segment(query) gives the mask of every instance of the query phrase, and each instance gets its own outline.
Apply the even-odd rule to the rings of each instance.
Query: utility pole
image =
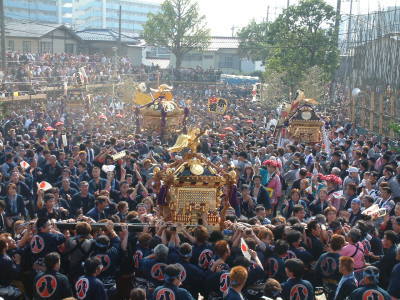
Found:
[[[121,25],[122,21],[122,7],[120,4],[119,9],[119,42],[121,45],[121,27],[122,23]]]
[[[352,22],[352,12],[353,4],[353,0],[350,0],[350,9],[349,16],[348,27],[347,40],[346,53],[349,54],[350,47],[350,43]]]
[[[287,0],[287,8],[289,8],[290,4],[290,0]]]
[[[269,12],[270,6],[267,6],[267,12],[266,21],[268,24],[269,20]]]
[[[237,28],[234,24],[231,28],[232,33],[232,37],[234,37],[234,33],[236,28]]]
[[[341,18],[341,0],[337,0],[336,16],[335,23],[335,30],[336,40],[338,44],[339,38],[340,20]]]
[[[5,36],[5,31],[4,12],[4,0],[0,0],[0,20],[1,44],[1,68],[4,73],[6,73],[6,69],[7,65],[6,60],[6,55]]]

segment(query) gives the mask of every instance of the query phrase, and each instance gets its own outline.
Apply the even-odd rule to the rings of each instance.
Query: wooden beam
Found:
[[[374,126],[375,108],[375,93],[373,90],[370,95],[370,109],[369,116],[370,114],[369,125],[369,130],[372,132],[374,130]]]
[[[380,94],[379,97],[379,129],[378,133],[382,135],[383,133],[383,128],[384,110],[384,98],[383,94]]]

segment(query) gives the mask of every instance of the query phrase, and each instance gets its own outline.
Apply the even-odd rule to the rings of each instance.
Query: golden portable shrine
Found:
[[[306,99],[302,90],[297,91],[296,99],[290,104],[288,104],[283,108],[276,132],[280,140],[284,138],[289,140],[308,144],[319,143],[323,140],[323,127],[324,123],[315,110],[313,106],[319,103],[313,99]]]
[[[180,224],[189,225],[203,224],[211,228],[223,227],[223,223],[225,219],[225,215],[229,207],[229,199],[232,194],[236,192],[236,175],[235,171],[227,172],[220,169],[210,161],[202,154],[197,152],[197,148],[200,136],[205,133],[197,129],[192,129],[188,134],[184,134],[179,136],[174,146],[168,150],[172,153],[177,152],[185,152],[182,158],[167,166],[166,170],[154,170],[154,177],[161,182],[161,188],[158,197],[158,203],[161,208],[161,213],[165,220]]]
[[[135,91],[133,102],[138,105],[136,110],[137,120],[136,128],[138,132],[142,130],[156,131],[162,135],[167,132],[178,132],[184,128],[185,128],[187,118],[189,113],[189,109],[181,107],[174,100],[171,87],[165,84],[160,85],[157,89],[150,89],[150,92],[147,92],[147,88],[144,83],[140,83]]]
[[[297,142],[312,143],[317,143],[321,142],[322,138],[322,133],[321,129],[324,124],[311,106],[307,105],[303,105],[297,109],[295,113],[289,118],[287,130],[288,134],[288,138]]]

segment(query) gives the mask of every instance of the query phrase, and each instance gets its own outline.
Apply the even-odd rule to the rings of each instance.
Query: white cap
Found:
[[[354,167],[349,167],[348,172],[351,173],[358,173],[359,172],[358,168]]]

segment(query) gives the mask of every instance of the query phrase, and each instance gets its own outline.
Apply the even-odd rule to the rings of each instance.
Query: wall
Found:
[[[9,40],[15,41],[14,42],[14,51],[21,52],[23,52],[23,41],[30,41],[31,43],[31,52],[33,53],[37,53],[39,48],[38,41],[37,39],[31,38],[22,38],[6,37],[6,49],[8,49],[9,45]]]

